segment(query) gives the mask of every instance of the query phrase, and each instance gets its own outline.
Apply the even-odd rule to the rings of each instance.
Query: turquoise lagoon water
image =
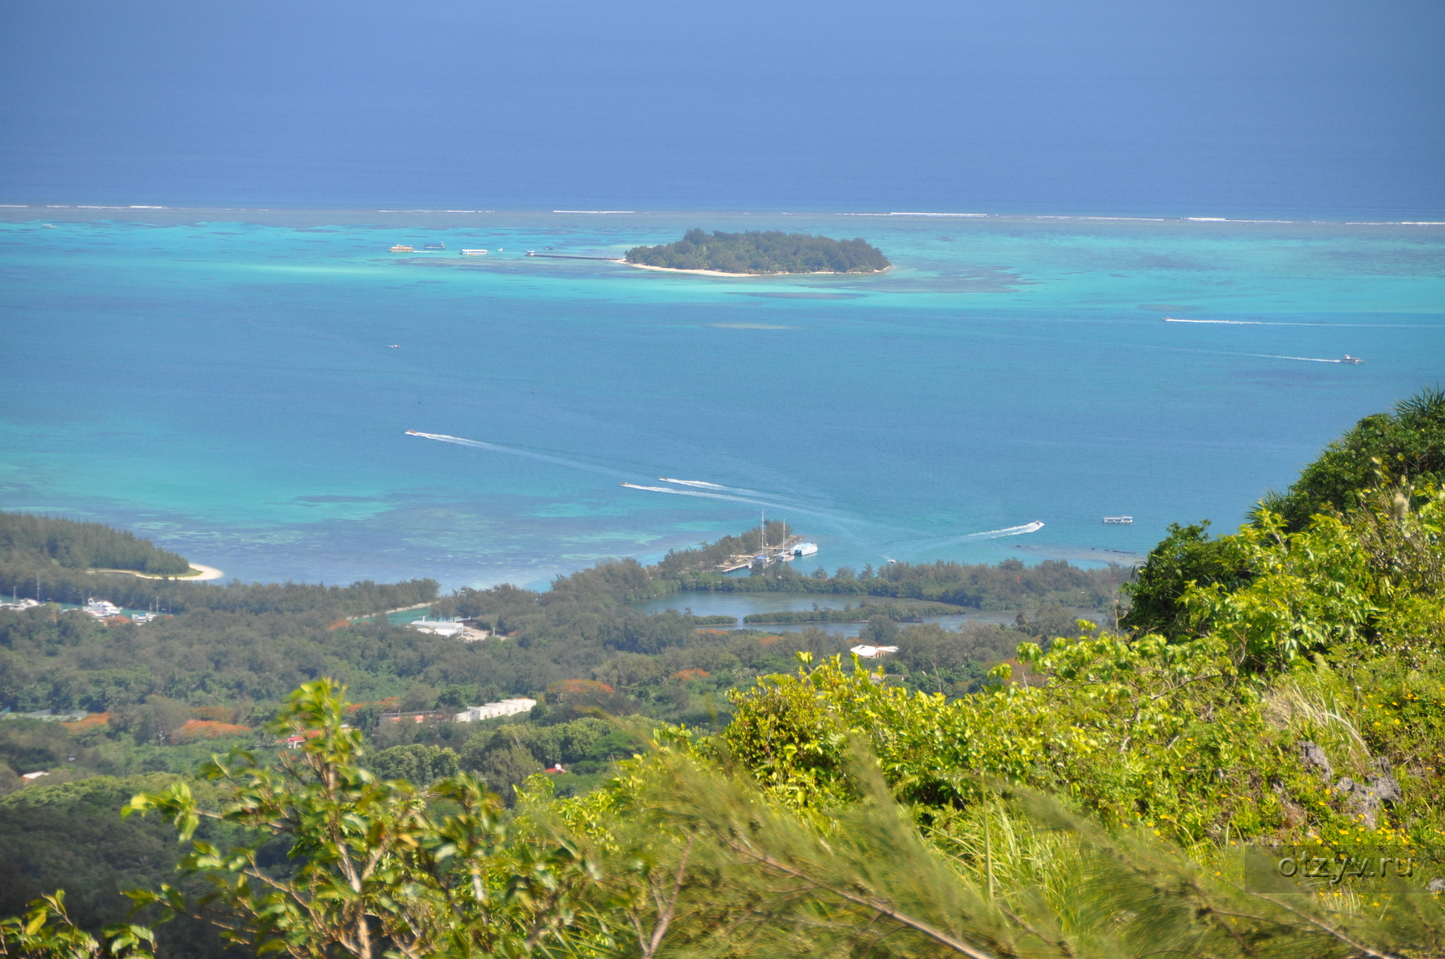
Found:
[[[450,586],[542,582],[610,555],[645,559],[756,523],[759,509],[788,520],[822,547],[801,569],[929,560],[1125,559],[1148,550],[1170,522],[1210,518],[1229,529],[1266,488],[1287,486],[1303,463],[1358,418],[1445,377],[1445,228],[1437,226],[923,216],[43,210],[0,210],[0,506],[114,522],[242,579],[386,580],[430,574]],[[690,228],[774,228],[869,238],[897,264],[881,277],[716,278],[648,272],[602,261],[526,258],[525,250],[614,256],[633,244],[669,241]],[[391,244],[446,243],[445,253],[388,254]],[[1133,526],[1103,526],[1105,514],[1132,514]],[[408,436],[408,429],[483,445]],[[1315,361],[1362,355],[1363,366]],[[461,258],[461,247],[489,249],[487,257]],[[1166,324],[1164,317],[1228,322]]]

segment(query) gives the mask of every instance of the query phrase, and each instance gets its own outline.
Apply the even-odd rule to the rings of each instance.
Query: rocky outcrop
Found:
[[[1301,744],[1301,759],[1304,766],[1320,777],[1336,793],[1340,795],[1348,812],[1359,817],[1368,828],[1376,829],[1381,810],[1400,801],[1403,797],[1398,781],[1394,776],[1388,761],[1382,758],[1373,761],[1377,774],[1362,782],[1346,776],[1335,780],[1333,767],[1323,749],[1313,742],[1307,741]]]
[[[1306,768],[1311,769],[1327,782],[1333,780],[1333,768],[1323,749],[1312,741],[1306,741],[1301,744],[1301,757]]]

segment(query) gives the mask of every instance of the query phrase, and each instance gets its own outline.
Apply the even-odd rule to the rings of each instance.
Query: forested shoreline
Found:
[[[101,523],[75,521],[34,514],[0,512],[0,555],[12,562],[20,561],[38,565],[54,565],[67,569],[105,568],[129,570],[154,575],[177,575],[191,573],[189,563],[178,554],[161,549],[127,531],[118,530]]]

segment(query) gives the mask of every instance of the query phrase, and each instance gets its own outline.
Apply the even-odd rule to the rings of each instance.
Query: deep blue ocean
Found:
[[[0,506],[110,521],[244,580],[438,577],[446,586],[542,582],[610,555],[646,558],[750,526],[764,509],[821,544],[801,568],[878,565],[888,560],[1127,559],[1149,550],[1170,523],[1208,519],[1229,530],[1267,488],[1284,488],[1320,448],[1360,418],[1445,377],[1445,225],[824,214],[97,210],[69,208],[0,210]],[[715,278],[647,272],[604,261],[527,258],[526,250],[600,256],[676,238],[688,229],[781,229],[869,239],[896,264],[878,277]],[[1115,513],[1134,516],[1131,526],[1103,525]]]

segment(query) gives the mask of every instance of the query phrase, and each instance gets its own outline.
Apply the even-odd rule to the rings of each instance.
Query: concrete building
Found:
[[[519,697],[477,706],[470,706],[455,715],[456,722],[472,722],[529,712],[538,703],[534,699]]]

